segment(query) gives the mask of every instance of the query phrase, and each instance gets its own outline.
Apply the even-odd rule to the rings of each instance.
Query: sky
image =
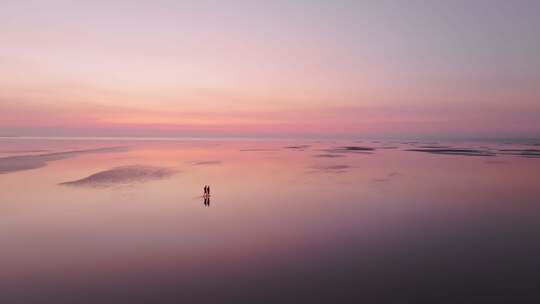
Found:
[[[296,137],[540,137],[540,1],[473,0],[439,1],[435,0],[381,1],[204,1],[159,0],[147,1],[56,1],[0,0],[0,136],[67,136]]]

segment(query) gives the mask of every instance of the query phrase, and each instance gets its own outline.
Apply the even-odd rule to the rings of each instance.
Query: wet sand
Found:
[[[99,172],[78,180],[60,183],[60,185],[84,187],[106,187],[122,185],[131,185],[135,183],[140,183],[167,178],[179,172],[173,168],[136,165],[131,165],[129,166],[122,166]]]

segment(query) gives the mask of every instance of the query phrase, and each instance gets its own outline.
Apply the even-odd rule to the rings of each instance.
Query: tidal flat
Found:
[[[356,141],[228,140],[69,140],[0,138],[3,153],[0,157],[0,303],[136,303],[296,303],[397,302],[410,303],[420,299],[436,303],[442,294],[447,302],[470,303],[486,300],[517,302],[531,296],[530,291],[539,280],[540,188],[540,162],[536,149],[518,144],[451,142],[362,142],[360,147]],[[203,196],[204,185],[211,186],[211,196]]]

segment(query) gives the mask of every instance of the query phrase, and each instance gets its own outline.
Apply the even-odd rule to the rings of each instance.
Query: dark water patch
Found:
[[[0,158],[0,174],[4,174],[19,171],[40,168],[46,166],[48,162],[60,160],[73,157],[84,154],[97,153],[124,152],[129,149],[126,147],[106,147],[102,148],[79,150],[32,155],[11,156]]]
[[[311,145],[299,145],[295,146],[287,146],[284,148],[288,149],[297,150],[301,150],[311,147]]]
[[[435,154],[449,155],[472,156],[495,156],[495,153],[487,150],[482,150],[466,148],[427,148],[423,149],[408,149],[407,151],[421,152]]]
[[[334,173],[343,173],[347,171],[351,168],[351,166],[338,164],[338,165],[319,166],[315,166],[311,168],[315,171],[311,171],[313,172]]]
[[[244,149],[240,149],[239,151],[244,152],[261,152],[272,151],[276,151],[276,149],[272,149],[256,148],[248,148]]]
[[[336,148],[339,149],[347,151],[373,151],[376,149],[371,147],[357,146],[343,146],[343,147]]]
[[[380,146],[382,147],[377,147],[377,149],[399,149],[399,147],[397,146]]]
[[[333,166],[328,166],[322,167],[322,169],[327,170],[342,170],[350,168],[350,166],[346,165],[331,165]]]
[[[376,178],[371,181],[373,182],[380,183],[384,182],[388,182],[392,180],[394,178],[400,175],[399,174],[398,172],[390,172],[392,173],[388,173],[385,177],[380,178]]]
[[[540,158],[540,150],[536,149],[500,149],[499,152],[500,154],[511,155],[521,156],[531,158]]]
[[[140,183],[167,178],[179,172],[173,168],[151,166],[135,165],[131,165],[129,166],[124,166],[112,168],[112,169],[99,172],[78,180],[61,183],[59,184],[62,185],[84,187],[108,187],[120,185],[127,185],[135,183]]]
[[[447,149],[451,148],[450,146],[434,145],[421,145],[423,146],[419,146],[419,148],[424,149]]]
[[[196,162],[192,165],[200,166],[201,165],[217,165],[222,164],[222,161],[218,160],[210,160],[206,161],[202,161]]]
[[[407,141],[405,142],[401,142],[401,144],[413,146],[419,148],[452,148],[435,141]]]
[[[362,146],[343,146],[339,147],[322,150],[329,153],[346,153],[365,154],[371,154],[374,150],[375,152],[375,148]]]
[[[314,155],[314,157],[327,158],[338,158],[345,157],[345,155],[339,154],[316,154],[318,155]]]

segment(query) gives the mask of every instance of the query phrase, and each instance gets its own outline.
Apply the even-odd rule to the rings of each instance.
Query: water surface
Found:
[[[255,303],[415,302],[421,298],[440,303],[518,300],[532,297],[539,277],[540,189],[540,162],[534,145],[491,143],[445,143],[349,141],[117,140],[87,140],[17,139],[0,139],[0,299],[2,303]],[[211,199],[205,204],[202,194],[204,185],[211,185]]]

